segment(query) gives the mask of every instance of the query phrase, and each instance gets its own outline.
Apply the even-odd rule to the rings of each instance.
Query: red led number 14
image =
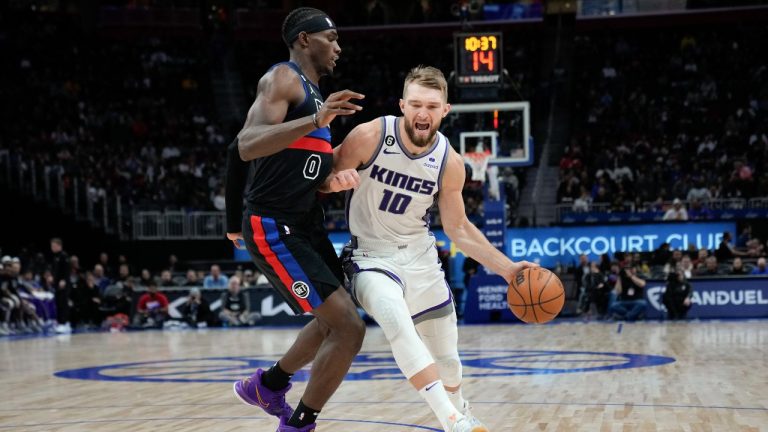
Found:
[[[474,51],[473,54],[473,71],[478,72],[481,64],[486,65],[488,71],[494,71],[494,60],[493,51]]]

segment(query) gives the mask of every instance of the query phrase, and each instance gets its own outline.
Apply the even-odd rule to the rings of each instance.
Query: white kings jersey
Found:
[[[440,186],[450,147],[448,139],[438,131],[435,141],[431,147],[418,156],[411,155],[402,143],[398,127],[402,119],[391,116],[381,117],[383,125],[381,139],[370,161],[358,169],[360,177],[360,185],[354,190],[348,191],[346,203],[346,215],[351,234],[361,239],[406,244],[411,241],[425,238],[429,232],[429,210],[433,204]]]

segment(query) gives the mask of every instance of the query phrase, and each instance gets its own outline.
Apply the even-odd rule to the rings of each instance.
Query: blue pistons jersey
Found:
[[[441,184],[443,172],[449,152],[449,143],[446,137],[437,131],[436,139],[432,146],[420,155],[414,156],[407,151],[400,136],[398,126],[402,119],[391,116],[381,117],[383,127],[379,144],[370,161],[358,169],[361,180],[360,186],[347,194],[347,219],[352,235],[362,239],[400,243],[405,243],[426,237],[429,232],[429,210],[433,205]]]
[[[275,218],[287,218],[292,219],[303,216],[315,206],[317,189],[332,171],[333,160],[330,127],[317,129],[293,142],[288,148],[272,155],[252,160],[254,177],[246,194],[246,200],[249,208],[258,214]],[[287,62],[272,66],[287,65],[298,74],[304,88],[305,98],[299,105],[290,108],[284,120],[286,122],[311,115],[319,111],[323,101],[319,88],[309,81],[295,63]]]

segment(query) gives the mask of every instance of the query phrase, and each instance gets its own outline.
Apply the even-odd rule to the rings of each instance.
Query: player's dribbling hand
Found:
[[[516,261],[518,262],[513,262],[512,266],[511,271],[513,277],[518,273],[523,270],[527,268],[531,268],[540,267],[540,265],[539,264],[527,261]]]
[[[237,249],[245,249],[244,238],[243,240],[242,232],[237,232],[239,233],[227,233],[226,235],[229,240],[231,240]]]
[[[360,182],[360,178],[356,169],[348,169],[333,174],[328,185],[329,192],[338,192],[351,189],[357,187]]]
[[[327,126],[339,115],[350,115],[362,110],[361,106],[351,103],[349,99],[363,99],[365,95],[346,89],[331,94],[326,99],[317,113],[317,126],[322,128]]]

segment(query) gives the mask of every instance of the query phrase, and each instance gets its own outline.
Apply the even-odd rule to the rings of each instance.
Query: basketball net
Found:
[[[490,152],[469,152],[464,154],[464,160],[472,167],[471,180],[483,184],[485,183],[488,166],[491,154]]]
[[[486,175],[488,178],[488,190],[489,194],[492,199],[499,199],[499,187],[498,168],[495,164],[489,167],[489,162],[492,154],[489,150],[484,152],[469,152],[464,154],[464,160],[472,167],[471,181],[480,183],[480,185],[484,185],[486,181]]]

